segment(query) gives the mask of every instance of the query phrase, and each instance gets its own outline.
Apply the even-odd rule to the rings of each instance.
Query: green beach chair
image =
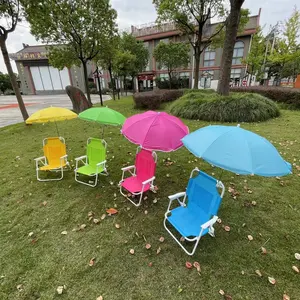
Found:
[[[87,150],[86,155],[76,158],[75,159],[76,163],[75,174],[75,180],[80,183],[93,187],[97,186],[98,178],[98,174],[107,176],[108,174],[106,167],[106,152],[107,144],[104,140],[93,138],[89,138],[87,141]],[[93,178],[94,182],[90,184],[91,178],[89,178],[88,182],[82,181],[77,178],[81,175],[84,175]],[[84,165],[79,167],[80,161]]]

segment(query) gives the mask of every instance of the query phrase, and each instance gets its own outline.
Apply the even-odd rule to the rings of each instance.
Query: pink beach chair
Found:
[[[149,190],[154,191],[154,187],[153,183],[155,179],[155,173],[156,167],[157,157],[156,153],[138,147],[135,161],[135,165],[125,167],[121,169],[123,173],[122,178],[119,184],[120,188],[120,193],[136,206],[140,206],[142,201],[143,193]],[[136,196],[140,196],[138,202],[135,201],[128,196],[129,194]],[[131,175],[130,177],[124,178],[125,172],[128,171]],[[126,194],[122,191],[127,190]]]

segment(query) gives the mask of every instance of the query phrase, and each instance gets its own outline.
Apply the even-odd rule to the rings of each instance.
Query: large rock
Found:
[[[72,86],[68,85],[65,89],[72,102],[73,106],[73,111],[77,113],[79,113],[91,107],[92,106],[88,101],[84,94],[79,88]]]

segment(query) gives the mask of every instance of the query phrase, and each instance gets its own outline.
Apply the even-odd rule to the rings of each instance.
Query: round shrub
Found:
[[[188,119],[196,119],[208,121],[231,122],[255,122],[269,120],[267,119],[278,117],[280,114],[278,107],[272,100],[258,94],[250,93],[232,93],[228,96],[221,96],[215,92],[213,93],[189,92],[191,93],[186,94],[174,102],[169,109],[172,114],[176,116]]]

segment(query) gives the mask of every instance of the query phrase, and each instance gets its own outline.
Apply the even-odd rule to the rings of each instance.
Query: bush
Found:
[[[97,89],[98,88],[90,88],[90,94],[99,94],[99,93]]]
[[[166,102],[173,101],[177,99],[183,95],[183,90],[154,90],[152,91],[136,93],[133,96],[133,97],[135,104],[135,108],[152,109],[157,109],[160,107],[161,103]]]
[[[278,87],[256,86],[253,86],[249,87],[237,87],[231,88],[231,91],[235,92],[252,93],[257,93],[262,95],[277,102],[286,104],[288,108],[293,109],[300,109],[300,90],[298,89],[286,88]]]
[[[15,95],[15,92],[13,91],[14,90],[8,89],[4,91],[4,95]]]
[[[180,98],[171,105],[169,110],[174,115],[185,118],[209,121],[232,122],[253,122],[264,121],[279,116],[280,112],[276,104],[272,101],[258,94],[244,93],[232,93],[227,97],[218,95],[217,93],[211,93],[191,92]]]
[[[102,88],[102,94],[105,95],[106,95],[111,92],[109,88]]]

